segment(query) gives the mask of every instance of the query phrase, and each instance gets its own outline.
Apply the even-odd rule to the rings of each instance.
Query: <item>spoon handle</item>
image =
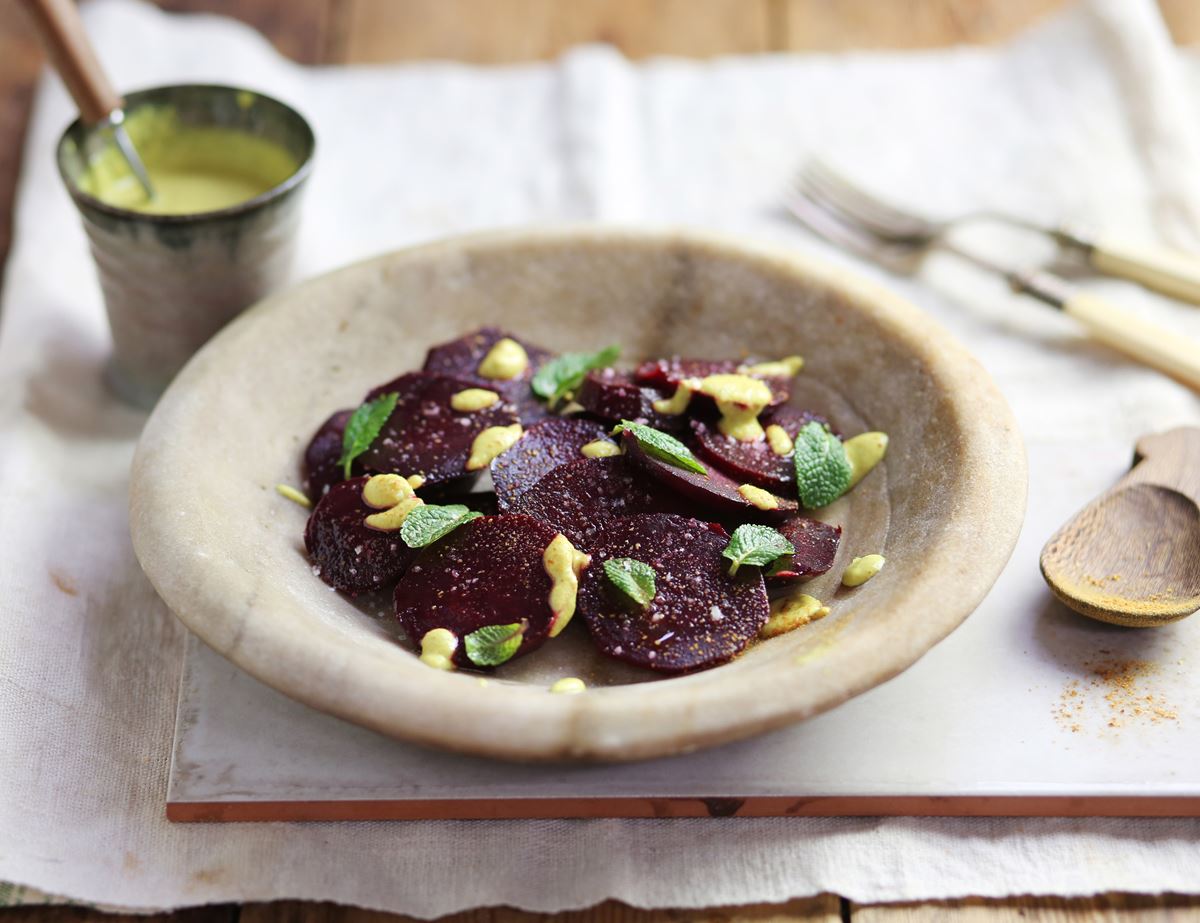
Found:
[[[29,14],[51,61],[76,104],[85,123],[92,124],[103,121],[114,111],[122,107],[123,101],[106,76],[87,36],[73,0],[22,0],[23,5]]]

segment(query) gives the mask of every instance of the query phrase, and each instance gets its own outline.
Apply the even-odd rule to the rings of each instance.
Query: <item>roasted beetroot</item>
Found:
[[[491,474],[500,509],[507,509],[520,494],[532,487],[545,475],[558,466],[583,458],[580,451],[583,446],[596,441],[612,442],[608,437],[608,428],[594,421],[557,417],[550,417],[532,425],[513,446],[491,462]]]
[[[333,414],[315,433],[305,451],[303,471],[303,485],[305,493],[315,505],[331,486],[343,480],[344,472],[338,463],[342,453],[344,430],[353,410],[341,410]],[[360,473],[356,464],[352,469],[352,473]]]
[[[554,528],[525,515],[500,515],[475,519],[419,552],[395,591],[396,614],[412,646],[419,651],[422,637],[435,628],[447,629],[460,639],[453,659],[459,666],[472,666],[466,654],[466,635],[486,626],[521,625],[523,633],[515,657],[536,650],[547,638],[556,618],[549,601],[553,583],[542,557],[557,533]]]
[[[466,465],[475,436],[487,428],[508,426],[518,422],[513,405],[501,402],[479,411],[459,412],[450,407],[452,395],[477,385],[460,379],[415,371],[371,390],[368,400],[393,392],[398,394],[397,404],[377,438],[359,460],[363,470],[370,473],[421,474],[425,479],[427,488],[473,479],[479,472],[468,472]]]
[[[305,532],[305,545],[316,572],[327,584],[351,595],[389,588],[405,571],[416,554],[401,539],[399,530],[383,531],[366,525],[366,518],[381,511],[363,501],[363,489],[369,478],[359,477],[334,484],[322,497],[309,517]]]
[[[676,415],[661,414],[653,408],[653,402],[664,397],[664,393],[655,389],[638,385],[629,375],[610,369],[602,369],[588,373],[574,399],[594,416],[615,423],[625,420],[632,420],[666,431],[681,431],[687,428],[687,418],[684,414]]]
[[[591,547],[592,562],[581,578],[578,606],[594,642],[603,653],[623,661],[661,671],[678,672],[712,666],[736,655],[754,638],[769,616],[769,604],[762,576],[749,568],[730,578],[727,560],[721,556],[729,537],[718,527],[682,516],[656,514],[610,519]],[[643,608],[624,595],[606,575],[604,561],[629,557],[652,567],[655,574],[655,597]]]
[[[722,434],[715,423],[693,418],[691,424],[699,455],[704,462],[711,462],[740,483],[749,483],[789,497],[796,493],[796,478],[793,454],[777,455],[765,438],[744,442]],[[793,441],[802,427],[810,421],[826,422],[824,418],[811,412],[785,405],[767,412],[761,419],[762,426],[779,425]]]
[[[496,327],[484,327],[455,340],[434,346],[428,350],[423,371],[445,375],[469,381],[475,386],[495,391],[505,400],[516,407],[522,423],[530,423],[547,415],[546,406],[530,391],[530,381],[539,367],[553,357],[553,353],[525,341]],[[519,343],[527,355],[528,367],[517,377],[510,379],[489,378],[479,373],[480,365],[498,341],[507,338]]]
[[[769,495],[774,507],[765,509],[752,503],[738,490],[741,485],[712,466],[707,466],[707,474],[700,474],[677,466],[647,454],[641,447],[637,437],[629,430],[621,434],[627,456],[635,466],[672,491],[691,501],[714,517],[729,517],[749,519],[776,520],[796,512],[798,508],[796,501]]]
[[[785,583],[819,576],[827,572],[832,566],[837,553],[842,531],[840,527],[802,516],[794,516],[774,526],[795,547],[794,553],[785,557],[765,574],[769,583]]]
[[[744,364],[735,360],[713,360],[673,357],[645,362],[637,367],[633,377],[638,383],[655,387],[671,393],[686,379],[702,379],[710,375],[743,374]],[[771,406],[784,404],[789,399],[791,391],[791,376],[773,376],[751,375],[760,378],[768,384],[772,392]]]

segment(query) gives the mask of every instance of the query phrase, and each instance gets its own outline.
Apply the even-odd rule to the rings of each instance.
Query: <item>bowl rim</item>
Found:
[[[601,227],[586,225],[483,232],[457,236],[382,254],[314,278],[267,298],[228,326],[193,358],[164,394],[142,433],[133,461],[130,521],[135,552],[154,588],[185,625],[209,645],[261,681],[306,704],[396,738],[472,754],[519,760],[631,760],[676,754],[752,736],[816,715],[901,673],[963,622],[985,597],[1012,554],[1024,518],[1027,483],[1026,453],[1012,412],[985,370],[947,331],[905,299],[875,282],[790,248],[695,230]],[[705,681],[715,670],[628,686],[597,687],[580,696],[554,696],[532,685],[492,684],[484,689],[469,675],[419,669],[400,669],[375,645],[353,651],[353,669],[344,657],[323,664],[312,677],[296,671],[314,663],[312,646],[325,642],[300,631],[281,638],[256,623],[251,603],[238,604],[177,572],[178,559],[159,555],[160,543],[171,542],[179,506],[170,481],[155,473],[170,470],[175,415],[184,414],[192,382],[204,380],[205,361],[267,313],[310,291],[402,264],[497,249],[608,244],[706,250],[830,290],[900,340],[938,381],[955,424],[959,452],[954,513],[940,522],[920,574],[905,575],[889,593],[888,607],[914,606],[924,616],[882,656],[857,633],[846,633],[823,660],[832,665],[862,658],[871,666],[813,699],[808,672],[742,671],[719,682]],[[628,714],[653,687],[655,721],[629,721]],[[989,542],[973,543],[980,522],[987,522]],[[388,702],[418,701],[425,710],[389,707]],[[965,542],[973,542],[968,563],[960,551]]]

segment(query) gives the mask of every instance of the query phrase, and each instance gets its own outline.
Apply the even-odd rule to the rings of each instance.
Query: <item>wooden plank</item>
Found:
[[[998,923],[1018,917],[1026,923],[1162,923],[1200,923],[1200,897],[1180,895],[1135,895],[1111,893],[1086,898],[1022,897],[1002,899],[971,898],[954,901],[869,905],[850,904],[850,919],[855,923]]]
[[[0,285],[3,281],[4,266],[11,240],[15,192],[34,85],[39,72],[42,55],[30,25],[24,13],[16,3],[0,3]]]
[[[338,42],[331,55],[338,61],[378,62],[418,58],[438,58],[484,63],[499,63],[552,58],[572,45],[585,42],[608,42],[634,58],[655,54],[706,56],[725,53],[752,53],[771,49],[769,0],[507,0],[347,0]]]
[[[306,64],[326,63],[333,17],[330,6],[333,0],[154,0],[158,6],[170,12],[203,12],[232,17],[250,25],[264,35],[280,52],[294,60]]]
[[[0,909],[0,920],[4,923],[237,923],[239,907],[233,904],[215,904],[164,913],[146,915],[138,914],[108,913],[91,908],[74,905],[36,905],[11,907]]]
[[[1003,41],[1047,15],[1064,7],[1070,0],[1009,0],[1005,2],[988,2],[984,0],[847,0],[778,0],[782,5],[782,47],[791,51],[938,47],[959,43],[993,43]],[[1195,0],[1178,0],[1184,4]]]
[[[1158,0],[1161,11],[1176,43],[1182,45],[1194,45],[1200,43],[1200,4],[1193,0]]]
[[[608,901],[588,909],[554,914],[540,914],[503,907],[479,909],[439,918],[439,923],[547,923],[552,920],[561,923],[674,923],[685,920],[700,923],[796,923],[801,920],[816,923],[837,923],[841,920],[840,899],[835,895],[798,899],[782,904],[764,904],[698,909],[641,910],[616,901]],[[410,917],[327,903],[282,901],[243,905],[238,923],[410,923]]]

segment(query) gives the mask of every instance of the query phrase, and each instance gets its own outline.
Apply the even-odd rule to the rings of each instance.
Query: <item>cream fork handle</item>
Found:
[[[1200,304],[1200,259],[1181,252],[1159,247],[1133,244],[1102,238],[1092,246],[1089,257],[1092,266],[1101,273],[1131,280],[1174,298],[1194,304]]]
[[[1094,338],[1137,361],[1172,377],[1200,392],[1200,344],[1086,293],[1075,293],[1063,302],[1062,310],[1081,323]]]

